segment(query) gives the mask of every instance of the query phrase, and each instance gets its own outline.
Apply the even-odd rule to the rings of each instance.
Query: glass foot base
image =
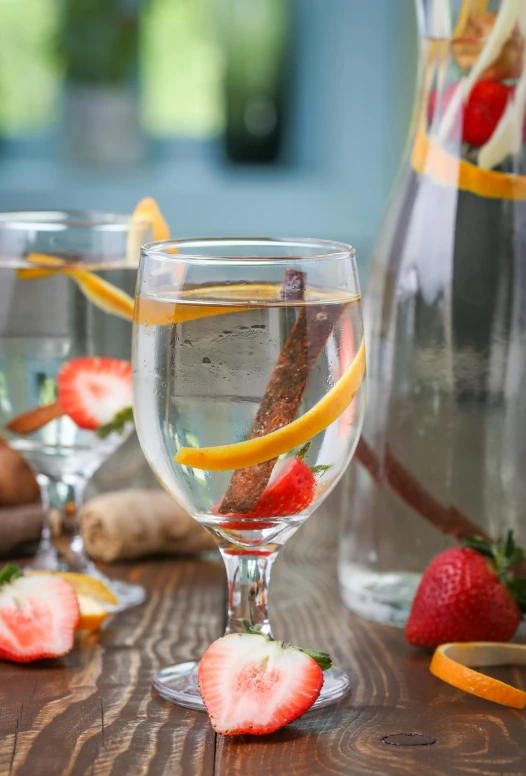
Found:
[[[341,595],[348,608],[368,620],[397,627],[404,627],[407,620],[415,593],[421,578],[421,574],[413,573],[388,573],[372,572],[354,564],[340,565],[339,574]]]
[[[34,570],[63,571],[86,574],[102,581],[114,594],[118,602],[116,606],[107,606],[113,612],[123,611],[143,603],[147,598],[147,594],[143,586],[109,578],[98,570],[94,563],[87,559],[85,555],[79,553],[77,557],[73,556],[67,558],[53,548],[42,551],[42,547],[35,557],[29,568]]]
[[[118,603],[111,611],[118,612],[123,611],[139,605],[145,602],[148,596],[146,590],[140,585],[126,582],[109,578],[104,575],[98,574],[115,595]]]
[[[162,698],[178,705],[200,711],[206,710],[201,697],[197,680],[198,662],[187,662],[165,668],[159,671],[154,677],[152,685]],[[350,680],[346,673],[339,668],[334,667],[324,672],[324,682],[320,695],[309,711],[316,710],[332,704],[347,694],[350,689]]]

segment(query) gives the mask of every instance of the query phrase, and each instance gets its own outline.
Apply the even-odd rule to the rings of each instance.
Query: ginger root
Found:
[[[152,554],[192,554],[215,548],[216,544],[211,535],[165,492],[160,490],[125,490],[100,495],[88,501],[81,510],[80,517],[82,537],[88,554],[96,560],[109,561],[133,559]]]

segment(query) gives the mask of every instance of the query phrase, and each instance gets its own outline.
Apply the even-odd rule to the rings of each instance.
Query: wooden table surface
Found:
[[[384,776],[517,776],[526,774],[526,714],[471,697],[435,679],[428,671],[429,656],[406,645],[400,631],[366,622],[348,612],[339,600],[335,566],[334,505],[327,504],[288,543],[275,567],[271,599],[271,614],[275,634],[305,646],[329,650],[336,662],[351,671],[352,693],[337,706],[312,713],[270,736],[229,739],[214,734],[205,714],[182,709],[165,702],[151,691],[150,682],[155,670],[170,663],[198,658],[208,644],[222,633],[226,590],[223,566],[213,560],[167,559],[111,567],[111,574],[143,583],[150,592],[148,603],[115,617],[100,635],[83,637],[73,652],[63,659],[25,666],[0,663],[0,773],[22,776],[102,775],[241,776],[309,775]],[[385,744],[384,737],[400,733],[420,733],[437,742],[431,745],[401,746]],[[504,667],[494,674],[525,689],[526,672]],[[427,740],[413,736],[403,741]]]

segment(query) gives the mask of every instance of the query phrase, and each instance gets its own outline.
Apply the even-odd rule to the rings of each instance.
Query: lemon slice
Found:
[[[76,593],[89,596],[110,605],[117,605],[118,601],[115,595],[103,581],[97,578],[86,574],[71,572],[54,572],[59,576],[70,582]]]
[[[113,593],[102,580],[82,573],[38,570],[32,570],[24,573],[30,576],[46,574],[53,574],[59,576],[71,584],[77,596],[80,612],[80,618],[77,629],[93,631],[98,629],[110,613],[110,609],[118,603],[117,599]]]
[[[103,581],[95,577],[85,574],[74,572],[56,571],[47,571],[33,570],[25,573],[29,575],[48,574],[54,574],[68,581],[72,586],[77,594],[85,595],[107,604],[114,605],[118,603],[117,599],[113,593]]]
[[[81,593],[77,593],[77,597],[80,611],[80,619],[76,630],[81,630],[94,631],[99,629],[108,615],[108,611],[101,603],[87,595]]]
[[[176,463],[198,469],[220,471],[237,469],[249,467],[277,457],[305,443],[322,431],[343,414],[354,398],[362,382],[366,369],[365,344],[363,338],[360,347],[350,367],[331,390],[313,407],[302,416],[291,423],[266,435],[234,444],[207,448],[181,448],[175,457]]]
[[[526,692],[474,670],[475,667],[483,667],[505,665],[526,665],[526,645],[491,642],[445,643],[436,649],[430,665],[431,673],[449,684],[476,696],[513,708],[522,709],[526,708]]]

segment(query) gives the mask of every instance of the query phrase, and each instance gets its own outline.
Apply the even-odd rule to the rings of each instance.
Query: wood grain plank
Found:
[[[526,772],[526,715],[469,696],[437,680],[428,671],[429,655],[409,648],[400,631],[368,623],[349,613],[339,599],[335,568],[337,495],[333,495],[288,543],[276,564],[270,597],[271,613],[275,635],[304,645],[329,650],[337,663],[350,670],[353,692],[337,706],[310,714],[267,738],[245,737],[235,740],[215,736],[205,714],[177,708],[151,693],[151,675],[162,665],[198,658],[211,641],[221,634],[224,625],[225,577],[220,563],[170,559],[110,568],[110,573],[144,583],[151,593],[147,604],[116,617],[100,635],[83,637],[71,654],[60,660],[25,666],[0,663],[0,774],[59,776],[161,776],[168,774],[187,776],[277,776],[335,776],[523,776]],[[437,739],[433,745],[414,747],[387,745],[382,739],[395,733],[423,733]],[[495,669],[498,677],[525,687],[526,673],[521,668]]]
[[[129,575],[150,589],[150,600],[143,606],[118,615],[108,625],[100,636],[89,635],[80,639],[74,651],[62,659],[25,666],[1,664],[0,773],[61,775],[102,774],[195,774],[207,776],[213,772],[214,740],[204,714],[196,714],[165,703],[152,694],[150,684],[153,673],[162,665],[198,657],[222,627],[225,602],[224,573],[219,562],[166,560],[136,565]],[[119,569],[112,568],[109,573],[117,575]]]
[[[348,612],[340,601],[335,569],[337,496],[333,496],[292,538],[276,563],[270,597],[270,611],[275,635],[306,646],[330,651],[335,661],[351,673],[352,694],[335,707],[310,713],[291,725],[267,737],[218,738],[215,771],[216,776],[269,776],[280,773],[300,776],[345,774],[349,776],[523,776],[526,772],[526,723],[524,713],[495,705],[460,692],[438,680],[429,673],[429,655],[408,647],[400,630],[369,623]],[[437,741],[429,746],[392,746],[382,740],[392,733],[416,733],[431,734]],[[495,675],[509,682],[525,683],[526,676],[524,669],[495,669]]]

